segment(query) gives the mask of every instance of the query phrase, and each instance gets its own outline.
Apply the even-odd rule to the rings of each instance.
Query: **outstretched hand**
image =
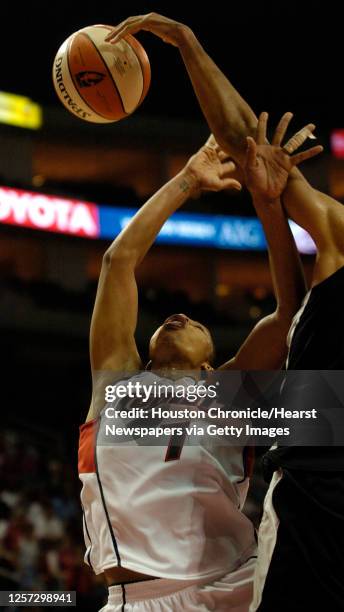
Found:
[[[267,141],[266,136],[268,113],[262,113],[259,118],[255,140],[247,136],[247,145],[246,162],[244,168],[246,185],[251,193],[255,198],[271,201],[278,199],[286,187],[289,174],[293,167],[305,160],[315,156],[322,152],[323,147],[319,145],[297,154],[291,156],[308,138],[314,138],[313,133],[315,125],[309,124],[296,133],[282,148],[281,144],[293,115],[289,112],[283,115],[275,131],[271,145]]]
[[[194,197],[198,195],[202,191],[218,191],[226,189],[230,189],[241,190],[241,184],[234,177],[236,170],[236,166],[233,161],[229,159],[227,155],[221,151],[213,135],[211,135],[203,147],[194,155],[190,159],[185,167],[185,171],[191,178],[194,188]]]
[[[185,29],[187,29],[185,25],[173,20],[153,12],[148,14],[130,17],[125,20],[113,28],[111,32],[106,38],[105,40],[114,44],[124,37],[128,34],[135,34],[142,30],[149,31],[159,37],[165,42],[178,47],[180,36]]]

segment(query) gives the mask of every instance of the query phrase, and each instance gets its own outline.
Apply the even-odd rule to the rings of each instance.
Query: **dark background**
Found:
[[[96,3],[92,2],[29,2],[11,5],[8,1],[2,24],[1,43],[2,50],[1,85],[2,90],[25,94],[44,104],[56,104],[55,93],[51,84],[51,69],[53,58],[60,44],[75,30],[96,23],[117,24],[128,16],[154,11],[188,24],[194,31],[207,50],[257,112],[267,110],[277,114],[289,110],[297,114],[296,122],[313,121],[322,129],[341,127],[343,107],[343,23],[341,3],[332,1],[324,3],[306,2],[261,2],[190,3],[180,2],[129,2],[117,4],[113,2]],[[202,117],[177,50],[149,33],[141,33],[139,37],[150,57],[152,68],[152,86],[149,94],[139,113],[172,117]]]

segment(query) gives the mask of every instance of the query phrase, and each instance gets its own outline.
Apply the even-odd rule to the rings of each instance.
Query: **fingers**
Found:
[[[127,32],[127,28],[128,26],[120,24],[120,25],[113,29],[109,35],[105,38],[105,42],[109,42],[113,44],[117,43]]]
[[[236,169],[236,166],[229,154],[222,150],[220,146],[218,144],[213,134],[211,134],[206,142],[204,146],[214,151],[217,157],[224,166],[224,162],[228,162],[231,164],[229,167],[232,172]]]
[[[216,150],[217,155],[220,161],[222,162],[226,160],[230,159],[230,156],[226,153],[220,149]]]
[[[227,178],[222,180],[222,189],[234,189],[241,192],[242,186],[239,181],[236,180],[231,178]]]
[[[128,25],[118,30],[114,31],[112,35],[110,35],[111,37],[112,38],[108,37],[104,40],[114,45],[122,39],[128,34],[134,34],[140,30],[140,25],[134,26],[135,25],[129,26]]]
[[[279,122],[274,134],[272,141],[272,145],[276,146],[280,145],[284,137],[290,122],[293,116],[293,114],[289,112],[288,112],[284,114]]]
[[[215,138],[213,134],[210,134],[209,138],[208,139],[204,145],[215,149],[217,153],[217,149],[220,149],[219,145],[217,143]]]
[[[267,126],[268,117],[268,113],[264,112],[260,114],[258,121],[256,136],[256,143],[259,144],[265,144],[266,140]]]
[[[315,124],[309,124],[304,127],[298,132],[283,146],[283,150],[290,154],[297,150],[308,138],[314,138],[313,133],[315,129]]]
[[[319,154],[323,151],[323,146],[319,145],[308,150],[295,155],[290,158],[292,162],[293,166],[295,166],[302,162],[315,156]]]
[[[236,167],[235,163],[232,158],[229,154],[220,149],[217,149],[216,152],[218,158],[222,164],[226,162],[230,162],[234,163],[235,167]]]
[[[127,27],[128,23],[131,19],[129,18],[113,28],[109,34],[105,37],[105,41],[108,42],[113,42],[114,38],[120,35],[120,34],[125,27]]]
[[[110,42],[114,44],[120,39],[128,33],[134,33],[139,30],[143,20],[144,20],[145,16],[137,16],[133,17],[130,17],[124,21],[119,24],[118,26],[114,27],[110,33],[105,39],[106,42]]]
[[[236,166],[234,162],[232,161],[227,161],[221,165],[220,177],[223,178],[229,178],[233,173],[236,169]]]
[[[247,137],[247,149],[246,160],[246,164],[248,168],[254,168],[257,164],[257,147],[256,143],[253,138],[249,137]]]
[[[217,142],[213,134],[211,134],[206,142],[204,146],[208,147],[215,151],[215,152],[220,160],[221,161],[225,160],[230,158],[230,155],[224,151],[223,150]]]

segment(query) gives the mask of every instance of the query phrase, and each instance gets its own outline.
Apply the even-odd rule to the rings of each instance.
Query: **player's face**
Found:
[[[203,325],[197,321],[193,320],[184,314],[174,314],[167,318],[161,326],[155,332],[150,341],[150,359],[161,363],[176,362],[186,363],[190,366],[196,369],[200,368],[203,363],[208,363],[213,353],[213,342],[209,330]]]

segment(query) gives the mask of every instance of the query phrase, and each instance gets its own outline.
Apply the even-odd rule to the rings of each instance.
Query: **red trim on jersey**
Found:
[[[95,458],[95,448],[97,428],[97,423],[98,419],[93,419],[80,426],[79,446],[78,457],[78,468],[79,474],[84,473],[96,473]]]

